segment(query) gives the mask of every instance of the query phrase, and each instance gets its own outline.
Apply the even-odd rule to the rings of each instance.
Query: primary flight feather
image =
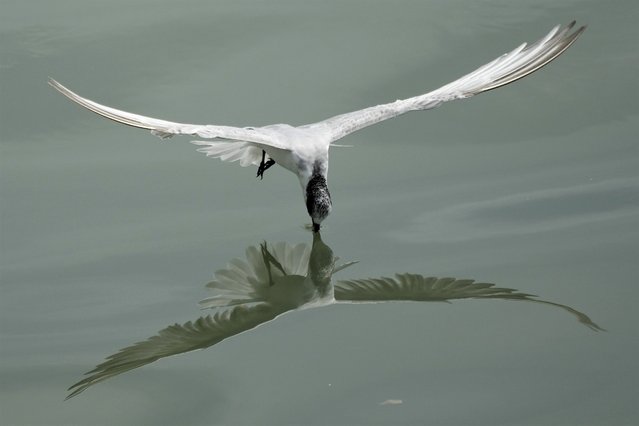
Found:
[[[468,74],[440,88],[426,94],[335,116],[322,121],[297,127],[285,124],[277,124],[260,127],[237,127],[210,125],[184,124],[152,118],[127,112],[99,104],[76,94],[53,79],[49,79],[49,84],[74,102],[102,116],[123,124],[149,130],[155,135],[164,138],[180,135],[188,135],[210,140],[192,142],[202,147],[197,150],[224,161],[239,161],[241,166],[258,165],[258,176],[263,177],[264,171],[274,164],[278,164],[297,175],[301,185],[308,213],[312,220],[313,230],[318,232],[321,223],[331,211],[332,204],[327,185],[328,159],[329,147],[336,141],[358,130],[411,111],[432,109],[450,100],[462,99],[503,86],[522,78],[545,65],[563,53],[585,31],[585,25],[573,31],[575,21],[564,27],[556,26],[545,37],[530,45],[525,43]]]

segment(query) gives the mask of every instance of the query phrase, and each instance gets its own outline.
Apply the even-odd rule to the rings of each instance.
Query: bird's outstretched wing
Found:
[[[336,116],[323,121],[301,127],[322,129],[330,134],[331,140],[335,141],[351,133],[366,127],[411,111],[431,109],[451,100],[462,99],[503,86],[524,77],[545,65],[560,55],[579,37],[586,27],[583,26],[572,32],[575,21],[564,27],[556,26],[546,36],[531,45],[523,44],[512,51],[503,55],[468,74],[438,89],[423,95],[376,106]]]
[[[95,384],[128,371],[141,367],[163,358],[212,346],[227,338],[251,329],[274,318],[286,311],[266,303],[261,303],[253,306],[239,306],[191,321],[184,324],[175,324],[165,328],[146,340],[124,348],[112,355],[87,374],[86,378],[76,383],[69,388],[70,392],[67,399],[75,396]]]
[[[132,113],[105,106],[76,94],[55,80],[50,78],[48,83],[59,92],[77,104],[99,115],[119,123],[148,130],[153,134],[163,139],[178,135],[189,135],[207,139],[217,139],[223,141],[219,142],[208,141],[204,142],[196,141],[196,145],[205,146],[197,150],[212,157],[219,158],[224,161],[239,161],[242,166],[259,163],[261,159],[261,146],[268,146],[283,149],[289,149],[288,143],[277,130],[275,126],[258,127],[254,128],[250,127],[245,128],[226,126],[187,124],[161,120]]]
[[[470,279],[440,278],[405,273],[403,274],[396,274],[394,278],[386,277],[371,279],[343,280],[336,283],[334,287],[335,300],[339,303],[372,303],[388,301],[449,301],[459,299],[497,299],[526,301],[554,306],[566,311],[575,317],[581,323],[595,331],[603,330],[585,314],[566,305],[538,299],[537,296],[520,292],[514,289],[497,287],[490,283],[480,283]]]
[[[371,302],[394,301],[447,301],[455,299],[472,298],[494,298],[525,299],[532,296],[512,289],[495,287],[493,283],[478,283],[471,279],[464,279],[428,277],[418,274],[403,273],[405,274],[396,274],[394,278],[387,277],[351,280],[340,280],[335,285],[335,299],[339,302]]]

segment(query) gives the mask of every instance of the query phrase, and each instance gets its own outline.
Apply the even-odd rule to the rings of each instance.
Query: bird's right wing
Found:
[[[152,134],[164,139],[177,135],[189,135],[218,141],[197,141],[192,142],[203,147],[197,150],[215,158],[219,158],[224,161],[239,161],[242,166],[260,163],[263,146],[288,150],[290,147],[286,138],[274,126],[258,127],[240,127],[209,125],[187,124],[168,121],[135,114],[103,105],[78,95],[55,80],[50,78],[48,83],[59,92],[75,103],[101,116],[119,123],[142,129],[150,130]]]
[[[148,339],[124,348],[109,357],[90,372],[85,373],[89,376],[68,388],[70,392],[67,399],[75,396],[97,383],[131,370],[139,368],[163,358],[199,349],[203,349],[219,343],[225,339],[256,327],[261,324],[274,319],[286,311],[265,303],[261,303],[253,306],[239,306],[183,324],[175,324],[167,327]]]

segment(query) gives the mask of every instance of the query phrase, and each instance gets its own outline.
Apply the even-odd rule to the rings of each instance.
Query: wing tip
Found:
[[[583,25],[582,25],[574,31],[571,35],[566,37],[567,38],[574,37],[575,39],[581,35],[585,30],[588,26],[585,24]],[[572,20],[570,23],[565,26],[564,31],[566,33],[570,32],[575,26],[577,22],[576,20]]]
[[[53,78],[49,76],[47,79],[47,84],[57,90],[60,91],[60,89],[65,86],[63,86],[57,81]]]
[[[76,102],[78,101],[74,99],[74,96],[77,97],[77,95],[69,89],[63,85],[53,78],[52,77],[48,77],[47,82],[49,86],[50,86],[66,97]]]

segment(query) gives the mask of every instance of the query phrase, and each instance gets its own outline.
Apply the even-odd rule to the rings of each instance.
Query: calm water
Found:
[[[0,424],[157,425],[244,424],[625,425],[637,424],[639,260],[638,7],[634,1],[361,1],[191,1],[0,1],[1,378]],[[283,122],[303,125],[340,113],[429,91],[572,18],[590,28],[559,60],[515,85],[428,112],[410,114],[349,136],[342,141],[355,147],[333,149],[329,179],[335,208],[322,233],[323,251],[312,254],[313,236],[302,227],[308,222],[297,180],[282,168],[269,169],[263,181],[255,180],[255,171],[205,158],[183,137],[164,143],[146,132],[115,125],[76,107],[45,85],[48,75],[96,101],[131,111],[178,121],[246,126]],[[176,340],[163,353],[181,352],[192,338],[202,347],[242,330],[248,318],[264,325],[203,350],[161,360],[99,383],[66,402],[67,389],[107,356],[170,327],[216,313],[199,309],[197,302],[218,293],[204,286],[233,259],[257,253],[264,242],[290,276],[287,286],[303,283],[308,292],[261,294],[262,299],[237,311],[219,330],[202,319],[186,337],[174,326]],[[551,304],[493,298],[457,300],[464,292],[443,295],[434,288],[399,292],[388,279],[379,299],[416,299],[428,301],[367,304],[327,304],[332,290],[340,301],[369,297],[377,280],[349,293],[343,289],[366,278],[395,277],[395,273],[477,280],[531,295]],[[334,274],[306,272],[306,257],[337,263],[360,262]],[[283,256],[298,244],[299,256]],[[596,331],[582,314],[607,331]],[[284,278],[274,266],[275,282]]]

